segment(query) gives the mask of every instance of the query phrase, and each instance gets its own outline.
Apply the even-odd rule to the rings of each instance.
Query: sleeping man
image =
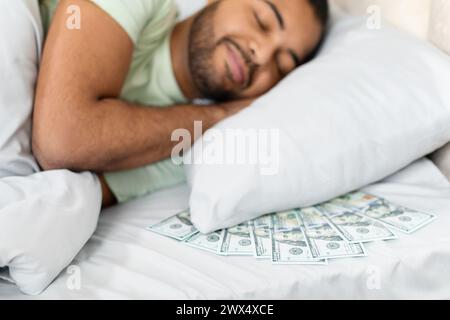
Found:
[[[96,172],[102,183],[104,206],[123,201],[184,181],[183,171],[168,158],[175,143],[171,141],[171,134],[175,129],[184,128],[193,132],[194,121],[202,121],[204,130],[248,106],[253,100],[266,92],[297,67],[311,59],[323,38],[328,16],[327,0],[227,0],[211,1],[198,13],[178,23],[176,4],[171,0],[40,0],[41,11],[47,33],[36,93],[33,127],[33,151],[43,170],[65,169]],[[207,99],[215,102],[206,106],[193,105],[195,99]]]

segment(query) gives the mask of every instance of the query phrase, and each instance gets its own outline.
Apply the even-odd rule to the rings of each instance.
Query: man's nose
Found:
[[[278,44],[272,39],[264,38],[266,39],[261,39],[255,40],[250,43],[250,50],[254,63],[260,66],[264,66],[268,64],[273,60],[276,53],[278,49]]]

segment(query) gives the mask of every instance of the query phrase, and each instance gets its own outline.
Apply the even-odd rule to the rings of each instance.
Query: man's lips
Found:
[[[243,87],[246,85],[248,77],[247,71],[245,66],[246,65],[241,53],[239,51],[234,45],[230,43],[226,43],[227,52],[228,58],[228,64],[231,74],[232,79],[238,86]]]

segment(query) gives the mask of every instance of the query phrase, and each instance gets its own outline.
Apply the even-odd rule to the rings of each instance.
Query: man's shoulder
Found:
[[[175,2],[171,0],[90,0],[93,2],[115,19],[128,34],[135,44],[137,43],[140,36],[143,32],[160,33],[164,29],[171,27],[176,19],[177,13],[177,8]]]

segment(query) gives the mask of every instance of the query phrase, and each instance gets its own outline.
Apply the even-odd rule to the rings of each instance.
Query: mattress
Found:
[[[188,207],[188,188],[184,185],[158,193],[103,211],[97,231],[72,263],[42,295],[35,297],[24,296],[11,284],[0,282],[0,299],[450,299],[450,207],[450,183],[430,160],[423,159],[385,180],[368,187],[364,190],[405,206],[435,214],[438,219],[412,235],[399,235],[399,240],[371,243],[366,246],[368,257],[333,260],[326,266],[272,265],[269,261],[257,260],[250,257],[222,257],[195,249],[143,229]]]

